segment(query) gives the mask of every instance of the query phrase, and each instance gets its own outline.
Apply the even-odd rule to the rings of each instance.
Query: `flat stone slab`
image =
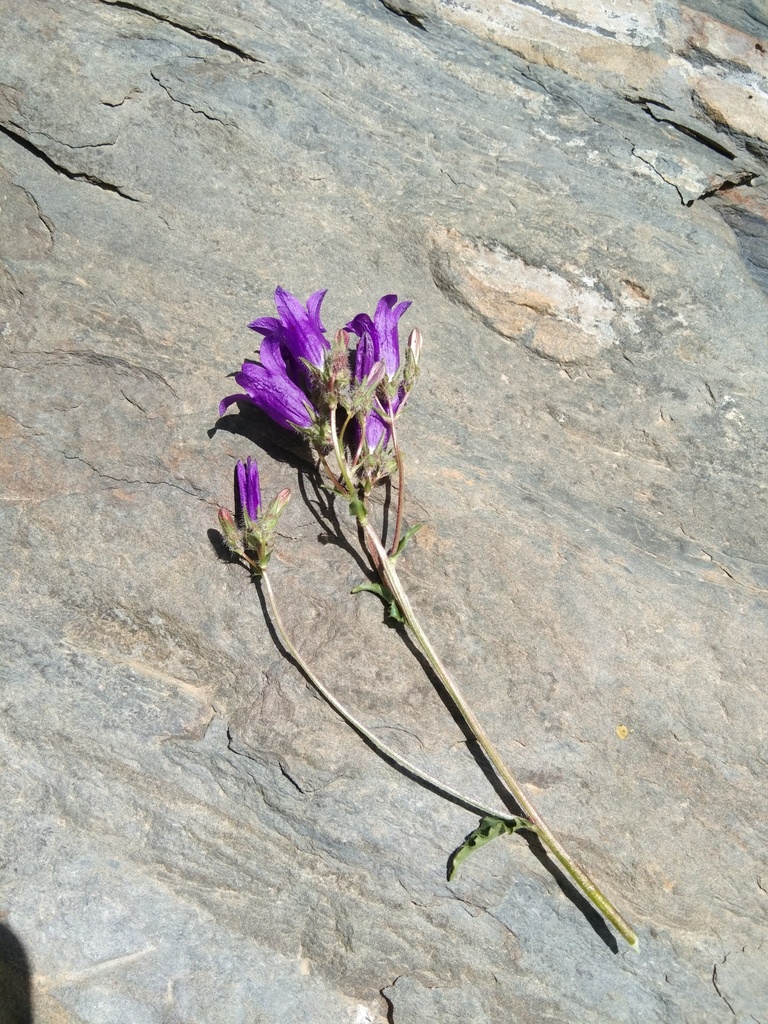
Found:
[[[768,28],[758,3],[558,3],[355,0],[209,3],[205,0],[0,0],[0,303],[3,573],[0,750],[6,794],[0,814],[0,1023],[253,1024],[499,1024],[763,1021],[766,1013],[766,538],[768,359]],[[343,503],[331,507],[299,445],[251,409],[216,417],[231,375],[259,344],[245,324],[271,312],[277,283],[301,297],[328,287],[322,318],[332,331],[391,291],[414,302],[402,323],[423,332],[422,374],[399,431],[406,454],[406,520],[425,523],[400,560],[402,577],[435,645],[547,821],[639,930],[640,952],[626,948],[522,835],[494,840],[447,881],[447,861],[479,818],[394,769],[333,714],[275,642],[257,586],[210,542],[218,505],[231,505],[235,460],[258,457],[265,496],[293,489],[269,572],[295,643],[338,697],[393,748],[473,799],[502,808],[499,796],[402,631],[387,627],[376,597],[350,593],[367,572]],[[392,523],[382,487],[373,515]]]

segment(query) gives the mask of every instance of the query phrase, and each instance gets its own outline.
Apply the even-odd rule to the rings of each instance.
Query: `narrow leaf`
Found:
[[[362,592],[370,592],[375,594],[379,597],[386,603],[392,601],[392,593],[380,583],[374,582],[364,582],[351,590],[352,595]]]
[[[505,834],[514,834],[518,829],[532,828],[531,824],[526,818],[516,817],[508,820],[487,816],[482,819],[479,826],[467,836],[463,843],[450,857],[448,867],[448,880],[452,881],[456,876],[460,865],[470,854],[493,839]]]
[[[401,554],[405,547],[412,537],[425,524],[421,523],[417,523],[410,527],[403,535],[394,554],[391,557],[393,562]]]
[[[378,596],[384,602],[386,609],[386,613],[390,618],[399,623],[403,623],[404,619],[399,607],[396,602],[390,590],[386,586],[381,583],[373,582],[365,582],[352,589],[351,593],[370,592]]]

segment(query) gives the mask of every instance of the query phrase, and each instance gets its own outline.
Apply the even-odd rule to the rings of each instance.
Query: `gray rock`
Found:
[[[763,10],[759,4],[574,5],[286,0],[282,4],[0,0],[0,333],[2,349],[3,678],[0,750],[7,793],[0,816],[0,1020],[11,1022],[286,1022],[381,1024],[765,1020],[765,936],[766,400],[768,97]],[[639,929],[641,952],[625,951],[521,835],[494,841],[446,881],[446,861],[478,818],[394,770],[332,713],[275,645],[256,588],[241,569],[219,560],[207,535],[230,496],[235,459],[258,456],[265,493],[294,488],[270,573],[296,643],[342,700],[402,754],[471,797],[495,805],[500,800],[412,650],[371,595],[349,595],[365,572],[343,507],[330,540],[318,521],[311,466],[258,414],[233,412],[212,432],[227,378],[257,346],[245,324],[270,312],[276,283],[302,296],[328,286],[323,319],[333,329],[390,290],[415,301],[404,322],[424,331],[423,375],[400,432],[407,451],[408,521],[426,523],[402,559],[402,575],[435,643],[548,822]]]

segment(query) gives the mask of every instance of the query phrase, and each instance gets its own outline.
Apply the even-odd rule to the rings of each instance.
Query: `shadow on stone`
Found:
[[[22,945],[13,932],[0,922],[0,1024],[33,1024],[29,961]]]
[[[583,915],[594,931],[612,953],[618,954],[619,946],[616,938],[609,928],[602,916],[570,881],[565,873],[554,863],[536,834],[529,832],[521,832],[521,836],[528,844],[532,854],[552,876],[564,895]]]

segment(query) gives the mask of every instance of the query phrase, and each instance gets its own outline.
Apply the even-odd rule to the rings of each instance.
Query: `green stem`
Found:
[[[393,557],[397,552],[402,524],[404,505],[404,467],[401,449],[400,449],[395,432],[395,421],[392,417],[392,438],[397,467],[397,480],[398,492],[396,518],[393,540],[390,549],[390,553]]]
[[[251,565],[258,570],[273,622],[283,645],[317,691],[340,716],[346,722],[376,749],[409,773],[442,794],[459,802],[483,815],[488,815],[510,821],[515,820],[508,812],[500,812],[464,795],[437,780],[414,765],[378,738],[348,711],[316,677],[293,644],[280,616],[271,584],[265,569],[258,567],[248,559]]]
[[[331,409],[330,426],[333,449],[336,457],[340,472],[350,500],[356,498],[356,488],[354,483],[350,476],[343,450],[337,431],[336,422],[335,409]]]
[[[384,548],[376,532],[367,520],[361,522],[370,548],[374,551],[378,572],[397,603],[407,624],[468,727],[482,748],[500,778],[504,783],[550,853],[589,900],[634,948],[638,947],[638,939],[633,929],[588,875],[567,852],[545,823],[530,799],[508,769],[497,750],[458,687],[452,680],[417,619],[391,559]]]

